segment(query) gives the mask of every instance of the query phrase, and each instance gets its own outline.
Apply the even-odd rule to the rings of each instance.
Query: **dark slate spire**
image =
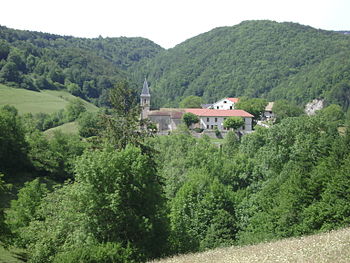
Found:
[[[146,78],[145,78],[142,91],[141,94],[142,97],[149,97],[150,95],[148,84]]]

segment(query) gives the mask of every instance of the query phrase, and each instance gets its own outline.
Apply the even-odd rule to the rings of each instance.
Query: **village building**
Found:
[[[225,110],[233,110],[235,109],[235,105],[239,100],[239,98],[225,98],[218,101],[213,104],[207,106],[206,108],[210,109]]]
[[[199,127],[205,130],[211,130],[218,129],[219,131],[226,130],[223,124],[227,117],[243,117],[245,124],[238,130],[247,133],[252,131],[252,121],[253,115],[243,110],[228,110],[206,109],[184,109],[185,112],[189,112],[194,114],[198,116],[200,120]]]
[[[212,131],[217,130],[225,132],[226,130],[223,125],[226,118],[235,116],[236,117],[242,117],[244,120],[244,125],[238,130],[243,134],[250,133],[252,130],[252,123],[253,115],[243,110],[235,110],[233,106],[238,102],[238,98],[225,98],[213,104],[210,108],[202,109],[197,109],[189,108],[191,109],[175,108],[161,108],[158,110],[150,110],[151,97],[148,85],[147,80],[145,79],[140,97],[140,104],[142,108],[141,118],[147,118],[151,121],[156,124],[159,134],[166,134],[176,129],[182,122],[182,115],[188,112],[199,116],[200,122],[195,126],[204,130],[202,131]],[[216,109],[212,108],[216,106]]]
[[[267,106],[266,106],[263,114],[263,118],[267,120],[272,119],[275,117],[273,111],[272,111],[274,103],[275,102],[268,102]]]

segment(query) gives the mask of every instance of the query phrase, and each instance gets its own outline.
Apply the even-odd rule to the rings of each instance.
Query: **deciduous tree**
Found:
[[[192,113],[188,112],[186,113],[184,113],[182,117],[182,121],[186,124],[187,127],[189,127],[193,124],[198,123],[200,121],[198,116]]]
[[[244,124],[244,119],[241,117],[231,116],[233,117],[228,117],[224,122],[223,124],[226,129],[231,129],[236,130],[243,126]]]
[[[181,102],[180,100],[179,107],[182,108],[201,108],[202,100],[202,98],[197,96],[187,96],[189,97],[185,97]]]

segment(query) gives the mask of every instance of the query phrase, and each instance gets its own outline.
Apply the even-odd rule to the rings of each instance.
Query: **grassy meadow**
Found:
[[[77,122],[71,122],[49,129],[45,131],[44,130],[44,134],[50,138],[52,137],[55,131],[61,131],[62,133],[71,134],[78,134],[78,130],[79,126],[78,126]]]
[[[19,263],[24,262],[26,261],[22,260],[25,255],[25,251],[24,250],[15,248],[16,249],[5,249],[0,243],[0,263]]]
[[[152,261],[152,263],[232,263],[236,263],[280,262],[290,262],[327,263],[343,263],[350,262],[350,228],[346,228],[340,230],[314,235],[307,236],[299,238],[293,238],[285,239],[273,242],[241,247],[234,247],[222,248],[194,254],[180,255],[167,259]]]
[[[16,107],[20,114],[27,113],[33,113],[33,114],[41,112],[46,113],[52,113],[60,110],[65,108],[69,101],[78,98],[65,91],[46,90],[38,92],[22,89],[13,88],[0,84],[0,106],[8,104]],[[84,103],[88,111],[97,111],[98,109],[96,106],[90,103],[83,100]]]

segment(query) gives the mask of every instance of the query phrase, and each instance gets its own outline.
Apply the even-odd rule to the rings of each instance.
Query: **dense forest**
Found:
[[[204,103],[212,103],[223,97],[262,97],[269,100],[286,99],[302,105],[315,98],[323,98],[328,103],[340,104],[346,111],[350,103],[350,67],[350,36],[339,32],[325,31],[293,23],[280,23],[269,21],[247,21],[235,26],[218,28],[190,39],[166,51],[151,41],[141,38],[104,38],[88,39],[9,29],[5,27],[0,27],[0,82],[19,87],[36,90],[45,89],[66,89],[73,94],[89,100],[98,105],[105,105],[108,97],[108,91],[118,79],[126,78],[137,87],[146,76],[150,82],[153,98],[153,107],[170,106],[177,106],[182,99],[191,95],[202,97]]]
[[[101,107],[98,112],[87,111],[81,100],[70,101],[64,110],[40,118],[29,114],[19,114],[17,109],[10,105],[0,105],[0,246],[9,249],[14,247],[22,249],[21,257],[31,263],[116,262],[144,262],[151,259],[226,246],[251,244],[288,237],[295,237],[350,226],[350,112],[349,37],[340,33],[318,30],[296,24],[265,21],[249,21],[233,27],[218,28],[189,40],[167,51],[148,40],[140,38],[107,38],[85,39],[34,32],[16,30],[0,27],[0,82],[8,86],[39,91],[43,89],[64,89]],[[253,110],[255,105],[276,99],[277,120],[268,128],[256,126],[253,133],[240,137],[232,130],[219,143],[206,136],[195,138],[187,126],[181,126],[169,136],[156,136],[154,124],[140,118],[137,89],[145,75],[150,80],[152,96],[157,106],[176,106],[184,104],[191,94],[202,98],[195,103],[210,102],[222,97],[242,95],[240,105]],[[327,106],[312,116],[304,115],[298,106],[314,98],[325,98]],[[59,131],[48,137],[42,130],[75,120],[79,126],[79,134],[66,134]],[[252,112],[257,120],[260,113]]]
[[[0,82],[11,86],[33,90],[52,89],[66,89],[72,94],[93,102],[98,105],[105,105],[108,99],[108,90],[112,88],[116,81],[127,78],[131,81],[135,80],[132,72],[128,71],[132,65],[155,56],[163,49],[149,40],[141,38],[105,38],[87,39],[56,35],[44,33],[9,29],[0,25]]]
[[[19,115],[14,107],[5,106],[0,109],[0,133],[1,209],[0,218],[2,245],[24,248],[25,258],[30,262],[141,262],[149,259],[181,253],[201,251],[222,246],[249,244],[282,238],[310,234],[346,226],[350,224],[350,135],[349,130],[350,116],[344,114],[340,106],[330,105],[313,116],[285,117],[270,128],[256,128],[255,132],[240,139],[231,130],[218,148],[206,135],[199,139],[192,136],[185,125],[169,136],[154,136],[154,131],[147,121],[139,119],[139,109],[132,97],[131,87],[125,82],[120,82],[111,92],[110,99],[111,109],[90,115],[82,123],[83,130],[92,132],[73,136],[57,132],[52,138],[48,138],[34,126],[31,120]]]
[[[350,78],[348,73],[350,62],[350,36],[334,32],[314,29],[310,27],[292,23],[280,23],[268,21],[247,21],[235,26],[218,28],[197,36],[161,53],[141,68],[143,74],[147,74],[151,83],[157,106],[165,105],[174,106],[184,97],[191,95],[202,96],[205,103],[212,103],[224,97],[238,97],[242,96],[255,97],[262,97],[272,101],[278,99],[289,99],[301,105],[315,98],[323,98],[332,103],[340,103],[346,110],[349,105]]]

